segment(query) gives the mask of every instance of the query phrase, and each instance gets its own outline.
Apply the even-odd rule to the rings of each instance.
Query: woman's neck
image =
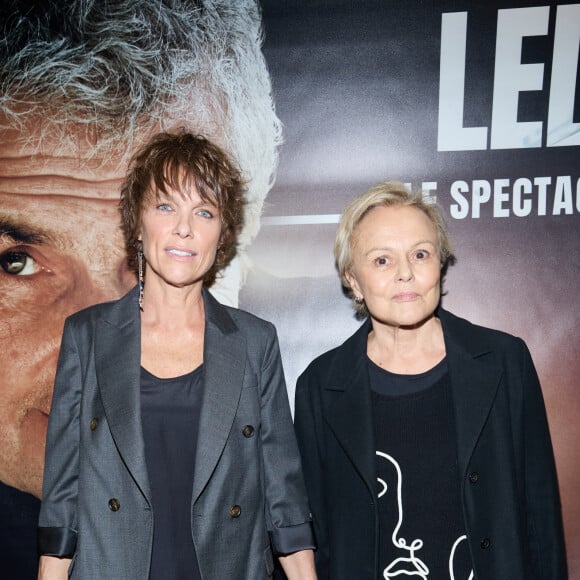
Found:
[[[372,330],[369,334],[367,345],[367,354],[372,361],[379,366],[394,373],[403,374],[418,374],[427,371],[432,368],[445,357],[445,346],[442,328],[439,320],[434,315],[421,324],[411,327],[394,327],[372,320]]]
[[[172,287],[166,284],[160,285],[150,282],[145,286],[143,300],[143,309],[141,313],[141,365],[157,377],[164,378],[179,376],[190,372],[203,362],[205,323],[205,314],[204,303],[200,285],[181,288]]]
[[[184,287],[175,287],[165,283],[161,283],[153,279],[145,284],[143,296],[143,308],[141,314],[141,321],[144,326],[160,328],[171,330],[176,328],[197,327],[204,318],[204,306],[201,283]]]

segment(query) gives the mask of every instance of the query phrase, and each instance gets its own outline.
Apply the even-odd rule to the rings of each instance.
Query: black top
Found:
[[[411,394],[428,388],[432,386],[448,372],[447,359],[443,358],[435,367],[423,373],[417,374],[397,374],[386,370],[376,364],[367,356],[367,365],[369,373],[371,389],[380,394],[392,396]]]
[[[0,483],[0,576],[7,579],[14,578],[20,580],[36,580],[38,572],[38,559],[36,538],[40,501],[32,495]]]
[[[370,373],[376,452],[376,468],[378,488],[379,534],[379,579],[410,575],[420,578],[449,578],[450,565],[456,579],[470,577],[471,563],[461,509],[459,480],[457,470],[454,416],[446,363],[442,362],[426,373],[419,375],[394,375],[377,367]],[[407,381],[410,394],[391,396],[380,394],[390,391],[394,376],[400,387]]]
[[[164,380],[154,376],[145,369],[141,368],[141,408],[146,460],[152,495],[154,523],[153,550],[149,580],[201,580],[192,534],[191,515],[191,505],[198,427],[202,399],[203,365],[189,374]]]

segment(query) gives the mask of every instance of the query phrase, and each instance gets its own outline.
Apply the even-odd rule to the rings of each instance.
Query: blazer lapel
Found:
[[[460,475],[464,476],[468,470],[469,461],[488,416],[498,389],[502,373],[501,368],[495,363],[490,346],[480,343],[474,338],[471,324],[442,310],[439,314],[442,324],[445,338],[447,357],[456,422],[458,466]]]
[[[365,482],[374,501],[376,496],[375,454],[371,399],[368,372],[365,358],[367,339],[371,323],[367,321],[358,331],[337,350],[325,389],[324,396],[326,410],[325,414],[328,424],[356,470]]]
[[[236,414],[242,388],[246,362],[246,342],[226,309],[204,290],[204,300],[206,321],[204,343],[204,390],[202,407],[200,416],[198,441],[204,443],[197,446],[192,502],[195,502],[207,484],[224,448]]]
[[[109,316],[99,320],[95,335],[95,356],[96,374],[104,409],[114,442],[128,469],[144,496],[150,502],[151,496],[146,464],[141,418],[140,389],[140,326],[137,293],[135,289],[112,305]]]

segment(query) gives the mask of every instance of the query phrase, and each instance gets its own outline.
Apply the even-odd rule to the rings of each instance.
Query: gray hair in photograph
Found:
[[[29,143],[38,143],[39,152],[46,136],[69,147],[79,139],[89,139],[93,146],[93,155],[104,160],[116,158],[125,166],[137,140],[142,141],[155,132],[180,128],[207,137],[224,148],[241,167],[248,187],[248,200],[242,246],[253,238],[258,229],[263,201],[272,184],[281,136],[281,124],[274,111],[269,74],[261,50],[262,42],[261,13],[255,0],[36,0],[6,0],[0,8],[0,126],[17,128]]]
[[[334,253],[336,265],[345,293],[353,300],[353,304],[359,318],[368,317],[368,311],[364,302],[360,303],[355,302],[353,293],[346,276],[352,265],[352,252],[356,228],[365,216],[373,209],[380,206],[386,207],[403,206],[414,207],[424,213],[429,219],[437,231],[438,243],[438,252],[441,269],[445,269],[452,258],[452,246],[442,212],[439,206],[426,200],[420,192],[409,191],[402,182],[391,181],[384,181],[370,188],[351,201],[346,207],[341,217],[337,230],[334,247]]]

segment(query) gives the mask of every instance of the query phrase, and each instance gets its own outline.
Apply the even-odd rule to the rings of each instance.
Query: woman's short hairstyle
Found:
[[[437,204],[431,203],[423,197],[421,192],[409,191],[402,182],[390,181],[384,181],[372,187],[358,196],[348,204],[343,213],[337,230],[334,248],[334,253],[336,264],[345,293],[354,300],[354,295],[346,276],[352,265],[352,253],[354,237],[357,226],[366,215],[373,209],[380,206],[388,207],[399,206],[405,206],[414,207],[424,213],[435,227],[438,239],[438,253],[442,271],[447,266],[452,256],[452,248],[441,210]],[[354,301],[354,306],[360,318],[369,315],[365,304]]]
[[[215,262],[204,278],[204,285],[209,287],[213,284],[219,271],[225,268],[236,254],[239,234],[243,225],[243,213],[245,201],[245,185],[239,169],[223,150],[203,137],[184,132],[179,134],[159,133],[137,152],[131,161],[126,179],[122,187],[120,201],[121,223],[129,264],[136,271],[137,253],[143,247],[139,239],[144,205],[153,198],[168,193],[168,189],[183,193],[193,186],[204,201],[214,204],[219,209],[221,221],[221,233]]]

